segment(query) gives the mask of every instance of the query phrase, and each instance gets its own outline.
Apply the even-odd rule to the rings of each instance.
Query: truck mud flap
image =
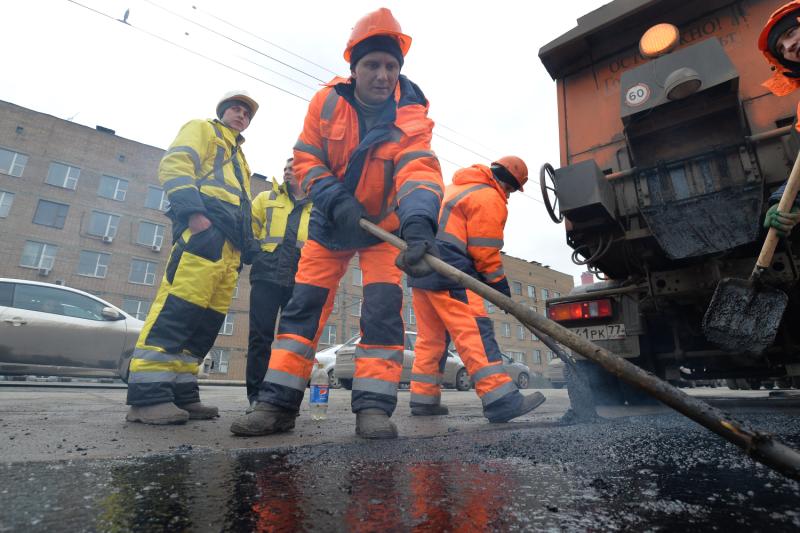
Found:
[[[728,250],[755,241],[759,233],[762,198],[762,185],[751,185],[732,187],[720,191],[678,200],[666,201],[656,195],[652,198],[654,204],[641,208],[641,212],[655,239],[670,259],[680,259],[705,255]]]

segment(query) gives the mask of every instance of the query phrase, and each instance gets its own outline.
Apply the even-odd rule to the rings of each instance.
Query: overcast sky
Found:
[[[211,117],[219,97],[230,89],[245,88],[262,106],[246,133],[245,152],[254,172],[278,176],[300,132],[308,100],[324,81],[350,70],[341,55],[353,24],[364,14],[382,6],[389,7],[413,41],[402,72],[422,87],[431,104],[430,116],[435,120],[433,147],[441,161],[446,184],[456,169],[514,153],[527,161],[531,176],[525,194],[512,195],[504,252],[541,263],[576,276],[585,269],[572,264],[562,225],[554,225],[545,212],[538,185],[539,166],[546,161],[558,167],[558,139],[555,86],[538,59],[538,48],[576,26],[576,19],[606,3],[602,0],[573,0],[566,2],[403,0],[329,2],[319,0],[293,1],[75,0],[100,14],[67,0],[6,1],[0,2],[0,47],[3,57],[2,100],[92,127],[99,125],[114,129],[119,136],[163,148],[168,146],[183,123],[193,118]],[[129,8],[128,26],[113,19],[122,19]]]

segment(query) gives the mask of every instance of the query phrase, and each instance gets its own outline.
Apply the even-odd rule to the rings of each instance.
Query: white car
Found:
[[[315,359],[323,364],[324,369],[328,375],[330,388],[341,388],[341,384],[335,375],[336,351],[344,345],[338,344],[329,347],[320,351],[315,354]]]

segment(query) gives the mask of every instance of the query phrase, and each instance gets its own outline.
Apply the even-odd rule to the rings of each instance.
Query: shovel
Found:
[[[770,267],[779,238],[776,228],[770,227],[753,271],[748,279],[724,278],[718,284],[702,322],[703,331],[707,339],[726,351],[744,352],[757,355],[773,344],[788,301],[787,295],[779,289],[766,286],[762,278],[766,270]],[[800,187],[800,155],[798,155],[779,203],[778,210],[782,212],[790,212]]]

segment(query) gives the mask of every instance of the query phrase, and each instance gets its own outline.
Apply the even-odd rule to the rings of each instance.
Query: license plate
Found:
[[[590,341],[622,339],[626,337],[624,324],[607,324],[605,325],[590,326],[575,328],[569,328],[572,332]]]

